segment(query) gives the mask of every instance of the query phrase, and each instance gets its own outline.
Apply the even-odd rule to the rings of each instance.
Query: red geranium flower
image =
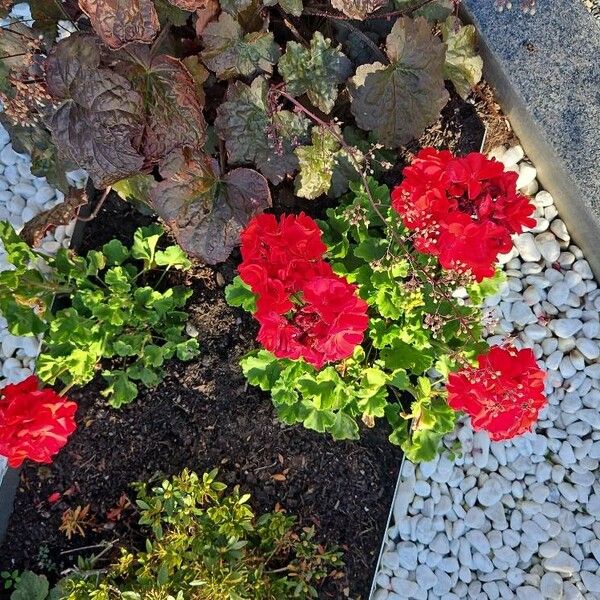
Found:
[[[332,275],[327,277],[317,276],[307,281],[294,299],[293,307],[287,314],[281,314],[276,309],[262,308],[255,315],[261,326],[257,339],[278,358],[303,359],[320,369],[326,362],[337,361],[351,356],[354,348],[362,342],[368,324],[367,303],[357,296],[357,288],[340,277]]]
[[[293,308],[289,296],[302,287],[305,282],[316,276],[327,276],[332,274],[332,269],[322,258],[327,248],[321,239],[321,232],[316,222],[302,212],[300,215],[283,215],[278,223],[276,217],[271,214],[262,214],[252,219],[241,235],[241,251],[243,260],[238,269],[241,278],[257,296],[257,306],[259,311],[264,305],[283,313]]]
[[[502,440],[511,438],[529,431],[538,418],[539,411],[545,406],[544,384],[545,374],[537,365],[533,352],[529,349],[518,350],[511,347],[494,347],[486,354],[478,357],[478,368],[470,367],[449,375],[447,388],[448,392],[448,402],[451,408],[469,413],[474,430],[484,430],[488,432],[492,440]]]
[[[502,164],[479,153],[472,153],[464,157],[454,158],[449,152],[426,148],[419,152],[411,165],[404,169],[405,180],[392,191],[392,206],[401,216],[406,227],[416,232],[414,243],[417,250],[440,257],[440,261],[444,268],[465,272],[470,271],[478,281],[493,274],[498,255],[509,250],[512,245],[510,234],[521,232],[524,227],[534,227],[535,221],[531,216],[535,208],[525,196],[518,194],[516,190],[517,173],[504,171]]]
[[[77,409],[76,403],[58,395],[55,391],[49,388],[38,390],[38,380],[34,375],[20,383],[0,389],[0,455],[7,457],[10,467],[19,467],[26,458],[41,463],[50,463],[54,455],[64,446],[76,427],[74,416]]]

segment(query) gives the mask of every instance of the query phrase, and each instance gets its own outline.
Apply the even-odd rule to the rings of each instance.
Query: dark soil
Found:
[[[252,505],[259,514],[279,506],[297,516],[301,525],[315,524],[320,540],[344,548],[345,577],[325,584],[318,597],[367,599],[395,485],[401,452],[388,442],[386,427],[364,428],[359,442],[339,442],[301,427],[289,427],[279,424],[268,395],[246,385],[238,364],[241,357],[255,346],[256,326],[247,314],[226,305],[222,288],[232,279],[239,258],[234,254],[227,263],[214,268],[199,265],[183,282],[195,290],[189,305],[190,319],[198,331],[202,351],[199,359],[188,363],[171,361],[165,381],[156,389],[142,394],[131,406],[118,410],[110,409],[99,393],[100,381],[70,394],[79,404],[77,431],[52,465],[24,467],[7,536],[0,552],[0,570],[29,568],[55,576],[74,565],[79,557],[99,552],[101,548],[84,548],[111,540],[123,545],[139,544],[141,537],[131,510],[123,511],[119,520],[109,520],[107,512],[116,507],[123,493],[133,497],[129,483],[148,480],[156,474],[172,475],[187,467],[202,472],[218,466],[222,482],[239,485],[252,495]],[[397,181],[399,169],[420,146],[447,147],[460,154],[480,149],[484,130],[480,115],[490,109],[480,97],[475,106],[454,96],[439,123],[398,156],[398,164],[390,178]],[[96,219],[87,226],[80,251],[84,252],[116,237],[129,244],[136,227],[150,220],[119,200],[111,197]],[[70,541],[58,530],[64,510],[90,504],[91,519],[84,538],[76,535]],[[290,191],[278,190],[276,206],[287,211],[292,203]],[[46,499],[56,491],[64,495],[54,506]],[[324,205],[314,204],[298,208],[321,212]]]

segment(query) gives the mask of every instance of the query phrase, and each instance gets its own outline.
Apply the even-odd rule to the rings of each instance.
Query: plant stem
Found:
[[[101,197],[92,213],[87,217],[77,217],[77,221],[88,222],[94,219],[97,215],[102,207],[108,196],[112,188],[109,185],[104,191]]]

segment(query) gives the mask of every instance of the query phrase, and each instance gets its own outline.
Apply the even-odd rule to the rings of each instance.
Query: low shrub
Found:
[[[107,569],[77,573],[61,583],[64,600],[234,600],[275,600],[317,598],[316,585],[342,564],[340,554],[334,550],[327,550],[315,541],[313,528],[294,530],[294,519],[281,512],[267,513],[257,518],[248,503],[250,495],[241,493],[237,487],[230,493],[225,493],[226,486],[216,480],[217,470],[199,477],[186,469],[182,474],[164,482],[150,490],[143,484],[137,486],[140,523],[153,531],[142,551],[123,550],[119,560]]]

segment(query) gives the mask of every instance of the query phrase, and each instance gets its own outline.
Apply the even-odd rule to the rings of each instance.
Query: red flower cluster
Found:
[[[332,272],[331,266],[322,259],[327,247],[321,240],[321,232],[316,222],[302,212],[300,215],[283,215],[279,222],[273,214],[261,214],[254,218],[241,235],[241,249],[243,261],[239,268],[240,277],[257,296],[257,310],[254,317],[261,323],[258,338],[265,348],[279,358],[303,359],[320,369],[326,362],[336,361],[349,357],[357,345],[361,343],[368,324],[367,303],[357,296],[357,288]]]
[[[39,390],[36,376],[31,376],[19,384],[7,386],[0,390],[0,455],[7,457],[10,467],[19,467],[26,458],[41,463],[50,463],[53,457],[66,443],[68,438],[76,428],[74,416],[77,409],[77,405],[48,388]]]
[[[470,367],[459,372],[450,374],[447,387],[448,393],[448,402],[451,408],[469,413],[474,429],[487,431],[492,440],[504,440],[520,435],[531,429],[532,425],[537,421],[539,412],[545,405],[544,385],[545,373],[538,367],[533,352],[529,349],[518,350],[511,347],[493,347],[488,354],[478,357],[478,368]]]
[[[535,208],[526,197],[517,193],[516,188],[517,173],[505,172],[502,164],[479,153],[471,153],[464,157],[455,157],[449,152],[426,148],[420,151],[411,165],[404,169],[405,180],[392,191],[392,206],[401,216],[406,227],[416,232],[415,247],[422,252],[437,256],[443,268],[472,273],[478,281],[494,274],[494,266],[499,254],[508,252],[512,246],[510,234],[522,232],[523,227],[534,227],[535,221],[531,216]]]

